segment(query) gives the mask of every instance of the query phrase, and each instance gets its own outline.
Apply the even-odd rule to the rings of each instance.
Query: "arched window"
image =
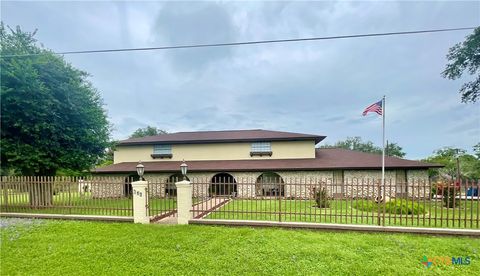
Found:
[[[165,188],[165,196],[167,197],[171,196],[175,196],[177,195],[177,191],[175,183],[183,180],[183,176],[181,173],[177,173],[172,175],[168,178]],[[186,180],[189,180],[188,176],[187,178],[186,176]]]
[[[270,172],[265,172],[258,177],[256,181],[256,196],[284,196],[284,182],[280,175],[276,173]]]
[[[227,173],[219,173],[215,175],[212,178],[209,191],[210,196],[231,196],[235,197],[237,194],[237,187],[235,178],[231,175]]]

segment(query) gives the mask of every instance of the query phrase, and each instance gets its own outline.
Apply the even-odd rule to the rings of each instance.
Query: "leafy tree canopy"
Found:
[[[433,163],[443,164],[446,167],[439,169],[434,169],[430,170],[430,175],[436,177],[448,177],[453,179],[456,178],[457,172],[457,156],[460,164],[460,172],[462,178],[475,179],[480,179],[480,156],[477,156],[469,154],[464,150],[450,147],[446,147],[435,151],[433,155],[422,161]]]
[[[105,154],[98,162],[96,167],[102,167],[107,166],[113,164],[114,160],[114,152],[116,148],[118,141],[114,140],[108,142],[108,145],[104,152]]]
[[[362,138],[357,136],[358,137],[347,137],[347,139],[342,141],[338,141],[332,145],[325,145],[320,147],[325,148],[341,148],[363,152],[381,154],[382,152],[382,148],[378,146],[374,145],[374,143],[370,141],[363,141]],[[403,150],[401,146],[396,143],[388,143],[386,150],[386,156],[392,156],[402,158],[407,154]]]
[[[0,28],[1,102],[1,152],[2,172],[11,171],[25,175],[54,175],[58,169],[80,171],[89,170],[105,152],[110,132],[110,128],[100,95],[88,80],[88,74],[73,67],[61,57],[38,45],[33,33],[21,31],[20,26],[13,30],[1,23]],[[17,57],[3,57],[9,55],[32,54],[42,54],[37,56]]]
[[[477,77],[474,80],[466,83],[459,89],[462,96],[462,102],[468,103],[469,102],[476,102],[480,95],[480,26],[474,30],[473,34],[467,36],[465,41],[457,44],[448,50],[447,59],[451,62],[446,65],[446,69],[442,73],[443,77],[454,80],[460,78],[466,71],[470,75]]]
[[[473,148],[474,151],[476,156],[477,156],[478,159],[480,159],[480,142],[476,144]]]
[[[128,138],[137,138],[149,136],[153,136],[163,134],[167,134],[168,132],[164,130],[157,128],[158,127],[147,126],[147,127],[138,129]]]

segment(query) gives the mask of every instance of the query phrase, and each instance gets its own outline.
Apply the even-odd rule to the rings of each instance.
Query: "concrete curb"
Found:
[[[133,222],[133,217],[113,216],[108,216],[86,215],[80,215],[58,214],[46,214],[24,213],[0,213],[0,217],[28,218],[51,219],[63,219],[78,220],[101,221],[129,222]]]
[[[356,225],[338,224],[316,223],[286,222],[262,221],[240,220],[202,219],[194,219],[189,221],[189,224],[208,225],[240,226],[267,227],[296,228],[340,231],[354,231],[371,232],[404,233],[424,234],[443,235],[469,236],[476,237],[480,237],[480,230],[468,229],[458,229],[436,228],[406,227],[387,226],[367,225]]]

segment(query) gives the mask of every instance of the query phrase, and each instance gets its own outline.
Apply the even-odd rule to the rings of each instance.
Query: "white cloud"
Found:
[[[380,118],[360,116],[363,108],[387,94],[387,133],[389,138],[405,148],[410,158],[424,157],[440,146],[453,145],[469,149],[480,140],[480,105],[463,105],[457,92],[463,80],[453,81],[443,79],[440,75],[446,63],[445,56],[449,47],[462,40],[468,32],[448,33],[280,44],[256,45],[238,47],[65,56],[73,65],[91,73],[94,85],[102,92],[111,120],[115,125],[114,138],[124,138],[137,128],[152,125],[172,131],[210,129],[265,128],[328,135],[326,141],[331,143],[349,136],[358,136],[380,143]],[[39,29],[38,39],[48,47],[57,50],[68,50],[148,46],[338,35],[480,25],[480,2],[337,2],[249,2],[245,3],[203,2],[166,3],[146,2],[2,2],[2,20],[11,25],[20,25],[27,30]]]

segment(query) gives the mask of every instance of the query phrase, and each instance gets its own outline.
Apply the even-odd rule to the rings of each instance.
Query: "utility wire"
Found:
[[[463,27],[461,28],[433,29],[429,30],[405,31],[398,32],[376,33],[362,34],[348,35],[334,36],[320,37],[300,38],[288,39],[268,40],[237,42],[226,43],[206,44],[180,45],[170,46],[151,47],[131,48],[108,49],[90,50],[54,52],[54,54],[64,55],[77,54],[107,53],[112,52],[143,51],[162,50],[184,49],[213,47],[236,46],[246,45],[293,42],[325,40],[344,39],[354,38],[371,37],[384,36],[405,35],[429,33],[445,32],[467,30],[475,29],[477,27]],[[0,56],[1,58],[24,57],[43,55],[45,53],[35,53],[37,54],[32,54],[10,55]]]

